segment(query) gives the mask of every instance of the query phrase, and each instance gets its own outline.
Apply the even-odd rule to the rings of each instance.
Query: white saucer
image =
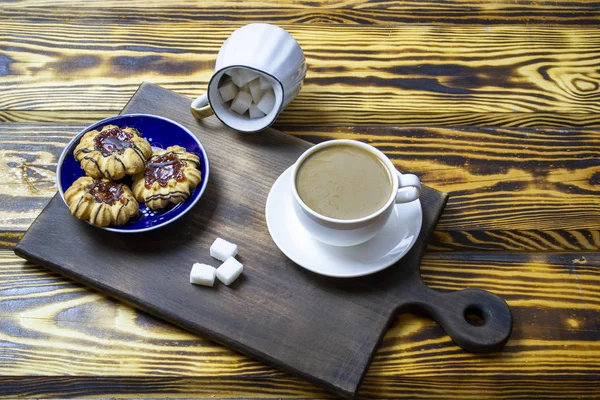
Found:
[[[347,278],[363,276],[380,271],[400,260],[414,245],[421,229],[422,221],[422,208],[419,200],[403,204],[398,204],[385,226],[373,239],[359,245],[348,247],[340,247],[328,245],[313,239],[300,223],[294,211],[292,192],[289,185],[291,166],[278,178],[271,189],[266,204],[266,220],[269,232],[275,243],[284,254],[297,264],[315,273],[327,276]]]

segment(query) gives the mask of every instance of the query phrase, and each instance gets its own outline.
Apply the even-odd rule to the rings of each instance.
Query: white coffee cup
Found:
[[[337,246],[351,246],[365,242],[372,238],[382,229],[389,218],[396,204],[415,201],[420,197],[421,185],[419,178],[412,174],[400,174],[386,155],[374,147],[358,141],[350,140],[330,140],[312,147],[301,155],[293,166],[290,183],[293,195],[294,210],[303,227],[316,239],[327,244]],[[300,165],[312,154],[324,148],[338,145],[349,145],[358,147],[372,153],[381,160],[388,169],[392,178],[392,193],[382,208],[370,215],[361,218],[348,220],[331,218],[320,214],[308,207],[299,196],[296,185],[296,178]]]
[[[294,99],[301,89],[306,73],[306,65],[303,51],[295,39],[286,31],[278,26],[262,23],[252,23],[235,30],[223,44],[218,54],[214,71],[209,83],[207,92],[194,100],[191,106],[191,111],[194,116],[199,119],[215,114],[223,123],[236,130],[246,132],[255,132],[266,128],[272,124],[283,109]],[[228,105],[223,101],[218,90],[222,78],[226,71],[233,68],[246,68],[266,78],[272,86],[275,94],[275,104],[271,112],[261,118],[252,119],[230,110]]]

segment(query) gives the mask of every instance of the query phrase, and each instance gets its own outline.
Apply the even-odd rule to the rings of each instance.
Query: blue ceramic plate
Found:
[[[202,180],[199,186],[195,188],[186,201],[174,206],[168,206],[164,209],[155,211],[149,209],[141,203],[139,216],[131,219],[126,225],[117,227],[101,228],[111,231],[126,233],[133,233],[149,231],[166,225],[181,217],[193,207],[199,200],[206,188],[209,175],[209,166],[207,154],[196,136],[183,126],[171,120],[161,117],[143,114],[128,114],[107,118],[93,124],[86,128],[70,141],[58,160],[56,177],[58,190],[64,202],[64,191],[70,187],[74,181],[86,174],[74,157],[73,152],[83,135],[89,131],[99,129],[105,125],[112,124],[121,128],[130,127],[137,129],[145,139],[149,141],[153,148],[166,148],[173,145],[178,145],[183,147],[189,152],[196,154],[200,159],[200,169],[202,176]],[[124,178],[125,182],[131,187],[130,183]]]

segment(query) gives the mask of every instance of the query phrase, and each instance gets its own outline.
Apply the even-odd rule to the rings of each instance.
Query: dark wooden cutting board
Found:
[[[273,182],[311,144],[273,129],[254,134],[239,134],[224,127],[214,116],[198,123],[189,112],[190,99],[149,84],[142,84],[122,113],[145,113],[163,116],[181,123],[197,135],[208,153],[211,171],[207,190],[197,206],[185,217],[162,229],[142,234],[119,234],[97,229],[72,217],[60,197],[55,195],[14,250],[18,255],[79,281],[159,317],[275,366],[299,375],[340,395],[350,397],[355,395],[379,342],[396,313],[409,308],[429,315],[439,322],[457,344],[468,351],[483,352],[501,349],[511,333],[512,321],[510,310],[504,301],[491,293],[474,289],[445,293],[428,289],[420,279],[419,264],[428,241],[447,201],[447,195],[428,187],[424,188],[421,200],[423,211],[423,227],[414,248],[397,264],[379,273],[364,278],[342,279],[323,277],[307,271],[288,260],[274,244],[267,230],[264,213],[266,199]],[[239,244],[239,259],[244,265],[244,274],[232,286],[200,287],[189,284],[189,271],[194,262],[216,264],[207,251],[217,236]],[[486,322],[481,326],[470,325],[464,313],[480,314]]]

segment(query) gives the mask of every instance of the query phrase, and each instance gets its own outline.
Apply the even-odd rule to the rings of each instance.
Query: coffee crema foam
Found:
[[[310,208],[321,215],[332,218],[346,220],[362,218],[379,211],[387,202],[390,198],[392,190],[392,178],[389,170],[382,160],[371,152],[356,146],[343,144],[326,147],[308,156],[299,167],[296,177],[296,189],[303,202]]]

